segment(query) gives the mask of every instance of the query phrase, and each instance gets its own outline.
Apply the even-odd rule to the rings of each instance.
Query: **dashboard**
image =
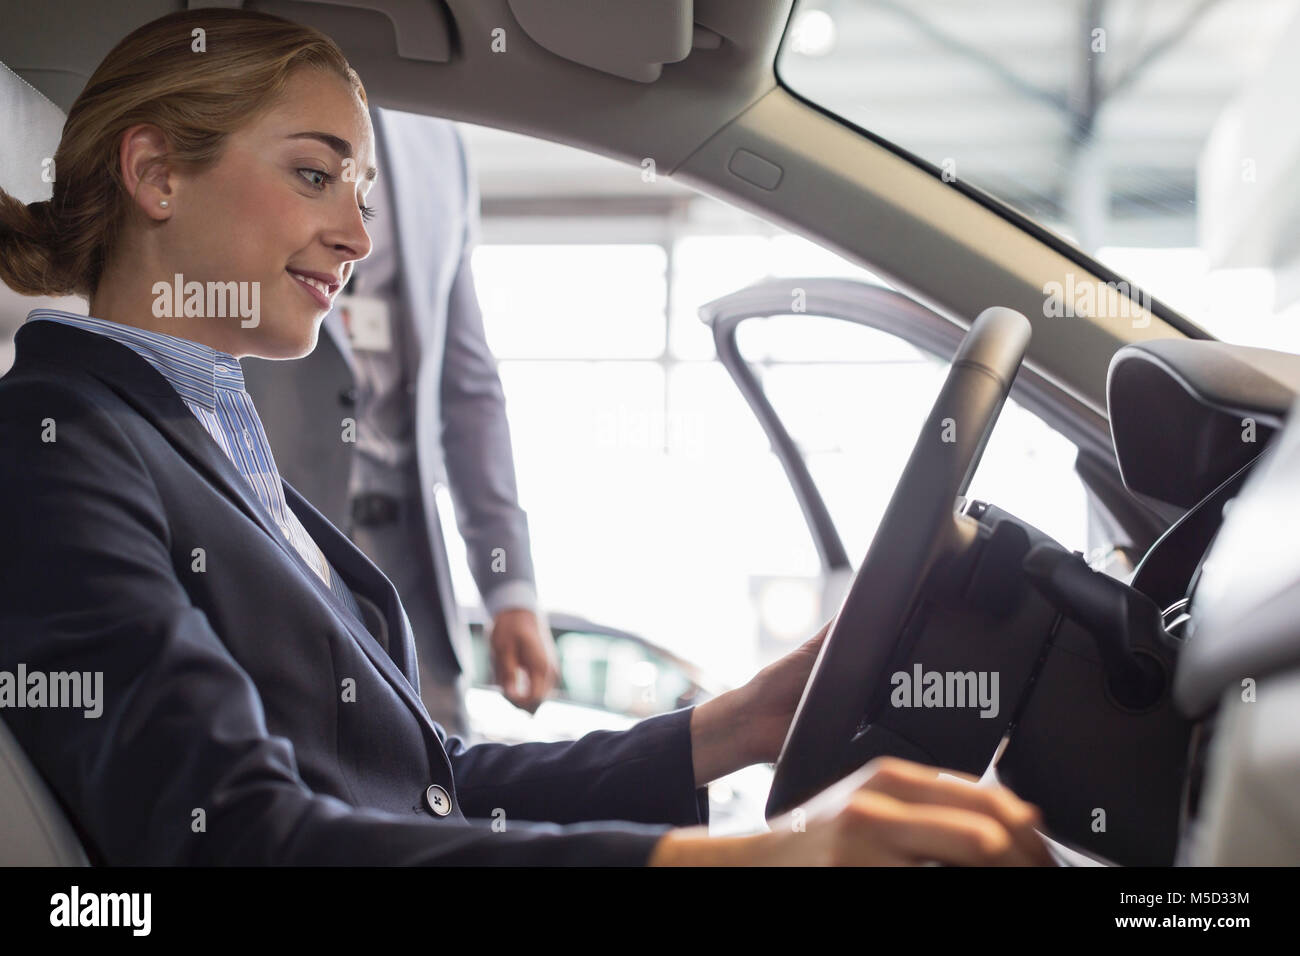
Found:
[[[1300,356],[1206,341],[1159,340],[1123,348],[1112,361],[1108,385],[1112,430],[1120,471],[1129,490],[1188,510],[1154,545],[1136,569],[1130,584],[1162,609],[1161,628],[1179,645],[1171,692],[1176,709],[1192,724],[1180,810],[1178,861],[1200,865],[1300,863],[1300,810],[1294,797],[1300,788],[1300,590],[1300,416],[1293,414],[1300,391]]]

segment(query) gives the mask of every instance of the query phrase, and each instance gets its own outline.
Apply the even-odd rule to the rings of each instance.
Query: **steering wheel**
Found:
[[[995,306],[980,313],[957,350],[943,386],[922,429],[866,555],[820,649],[779,756],[766,810],[769,819],[795,807],[849,772],[850,743],[864,715],[873,715],[888,697],[887,666],[934,567],[975,540],[975,521],[955,512],[955,503],[968,486],[1023,358],[1031,333],[1030,323],[1020,312]]]

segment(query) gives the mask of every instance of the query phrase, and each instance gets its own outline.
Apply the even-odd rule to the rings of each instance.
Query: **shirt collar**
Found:
[[[30,312],[26,321],[52,321],[104,335],[134,350],[164,376],[182,398],[210,410],[216,410],[218,389],[239,392],[244,392],[244,380],[241,365],[235,357],[197,342],[158,332],[136,328],[107,320],[54,309],[35,309]]]

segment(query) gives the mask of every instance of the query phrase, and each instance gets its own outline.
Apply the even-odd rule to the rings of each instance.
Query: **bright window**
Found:
[[[1093,4],[1014,0],[799,0],[777,61],[778,76],[793,91],[928,163],[948,182],[967,184],[993,195],[1055,232],[1217,336],[1235,342],[1300,352],[1300,249],[1295,230],[1300,208],[1293,172],[1300,163],[1300,122],[1292,103],[1300,81],[1300,7],[1292,0],[1115,0]]]
[[[505,388],[522,506],[528,511],[540,595],[545,606],[639,634],[695,663],[718,680],[740,682],[820,625],[820,564],[790,486],[754,415],[714,354],[711,332],[697,318],[698,305],[758,280],[784,275],[872,277],[804,240],[787,235],[689,234],[652,243],[479,246],[473,262],[487,331]],[[744,354],[763,365],[763,383],[801,445],[855,562],[860,559],[941,381],[944,367],[898,339],[853,325],[804,315],[799,328],[770,319],[742,325]],[[1071,469],[1073,447],[1024,413],[1009,410],[974,489],[1036,524],[1071,546],[1082,547],[1083,502]],[[459,547],[451,547],[457,591],[464,604],[479,600]],[[443,508],[450,540],[455,540],[450,508]],[[601,275],[594,290],[583,277]]]

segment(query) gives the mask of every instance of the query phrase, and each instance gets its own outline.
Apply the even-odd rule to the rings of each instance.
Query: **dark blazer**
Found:
[[[88,718],[81,708],[6,708],[1,715],[57,795],[96,862],[115,864],[642,864],[666,826],[707,823],[707,794],[693,782],[689,708],[650,718],[623,732],[594,732],[574,742],[466,746],[430,719],[420,700],[412,632],[395,590],[379,569],[286,483],[288,505],[372,614],[369,629],[361,627],[283,537],[252,491],[163,376],[131,349],[93,333],[41,320],[19,329],[14,367],[0,381],[0,526],[6,535],[0,587],[0,670],[103,672],[102,717]],[[441,785],[451,797],[451,813],[439,818],[425,799],[429,785]]]

